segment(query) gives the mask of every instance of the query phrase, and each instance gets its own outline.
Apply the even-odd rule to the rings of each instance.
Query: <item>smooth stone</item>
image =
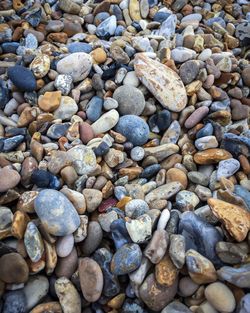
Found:
[[[190,191],[183,190],[179,192],[178,192],[176,196],[176,204],[178,209],[182,212],[189,211],[193,211],[200,201],[198,197],[195,193]]]
[[[184,297],[192,296],[196,291],[199,287],[199,284],[197,284],[188,276],[183,276],[179,281],[179,294]]]
[[[161,214],[157,224],[157,230],[161,230],[165,229],[166,226],[169,220],[170,216],[170,211],[166,208],[161,211]]]
[[[211,148],[204,151],[201,151],[194,154],[194,159],[195,163],[202,165],[206,165],[213,164],[220,162],[220,161],[228,159],[232,157],[231,153],[226,150],[218,148]]]
[[[236,268],[228,266],[224,266],[217,270],[217,273],[220,280],[224,280],[238,287],[243,288],[250,288],[250,267],[249,263],[247,264],[241,265],[240,267]]]
[[[99,215],[98,217],[98,221],[100,224],[102,228],[105,232],[110,232],[110,226],[113,221],[118,219],[118,216],[116,212],[114,211],[109,211],[111,212],[104,213]]]
[[[55,124],[51,125],[47,132],[47,136],[53,139],[59,139],[59,138],[64,136],[69,128],[70,127],[70,123],[62,123],[58,124]]]
[[[19,65],[14,65],[16,66],[10,67],[8,69],[8,76],[14,85],[21,91],[34,91],[36,88],[36,80],[34,75],[31,70]]]
[[[72,162],[72,165],[76,171],[78,175],[81,175],[88,174],[94,170],[96,166],[96,158],[94,153],[93,150],[86,146],[82,145],[78,145],[68,150],[67,154],[69,158]]]
[[[32,262],[38,262],[41,258],[43,254],[44,250],[44,245],[42,237],[37,227],[34,222],[29,222],[27,225],[26,230],[24,236],[24,244],[28,255]]]
[[[69,279],[70,279],[75,271],[76,271],[78,263],[78,257],[76,249],[75,247],[67,257],[62,258],[58,258],[57,261],[55,271],[55,275],[58,277],[66,277]]]
[[[178,280],[175,281],[172,286],[168,287],[166,286],[162,286],[156,282],[153,272],[145,279],[143,283],[140,287],[139,292],[140,297],[145,304],[152,310],[155,311],[159,311],[163,309],[168,303],[172,301],[177,291],[178,281]]]
[[[176,47],[178,48],[174,48],[171,52],[171,57],[174,61],[178,63],[182,63],[191,59],[194,59],[196,56],[196,52],[193,50],[188,48],[182,47]]]
[[[0,108],[3,109],[4,109],[6,105],[9,101],[10,99],[9,90],[6,86],[6,83],[2,80],[0,78]]]
[[[204,106],[195,110],[186,120],[184,124],[185,127],[189,129],[190,128],[194,127],[197,124],[208,114],[209,110],[209,108],[205,106]]]
[[[90,258],[87,257],[85,258],[80,259],[78,268],[80,280],[81,289],[84,297],[88,302],[93,302],[97,301],[100,297],[103,289],[103,274],[99,265],[97,262]]]
[[[25,137],[22,135],[18,135],[13,137],[4,139],[1,138],[0,141],[0,151],[3,152],[9,152],[14,150],[23,142]]]
[[[116,131],[120,133],[127,138],[127,140],[131,142],[135,146],[139,145],[139,146],[144,144],[147,142],[149,135],[149,128],[146,122],[141,118],[135,115],[123,115],[119,120],[115,128]],[[133,129],[133,132],[131,132],[131,129]]]
[[[208,123],[196,133],[196,137],[197,139],[203,137],[207,136],[211,136],[213,133],[213,127],[211,123]]]
[[[28,279],[29,274],[29,270],[27,264],[21,255],[17,253],[8,253],[10,254],[3,255],[0,259],[0,279],[6,283],[17,283],[15,284],[21,283],[25,283]]]
[[[111,264],[111,271],[116,275],[122,275],[127,274],[134,271],[135,270],[140,266],[142,255],[141,249],[140,249],[139,245],[132,243],[130,244],[126,244],[117,250],[112,259]]]
[[[14,290],[16,291],[11,291],[4,294],[4,303],[2,308],[2,312],[5,313],[23,313],[27,312],[27,308],[26,305],[27,301],[24,292],[21,290]]]
[[[0,230],[3,230],[11,226],[13,218],[13,214],[11,210],[10,209],[6,207],[0,206]]]
[[[82,242],[87,236],[88,219],[89,218],[85,215],[79,215],[80,219],[80,225],[76,231],[75,231],[73,235],[74,235],[74,242],[77,243]]]
[[[138,286],[140,286],[145,278],[148,271],[151,267],[151,263],[150,262],[147,258],[143,256],[142,259],[140,267],[136,270],[129,274],[130,281],[134,284]]]
[[[57,279],[55,283],[55,290],[56,294],[59,299],[60,304],[62,308],[63,312],[74,313],[81,313],[81,299],[79,294],[76,288],[73,284],[69,279],[65,277],[60,277],[62,278]]]
[[[69,43],[67,46],[69,53],[83,52],[88,54],[89,53],[92,51],[92,46],[90,44],[81,42],[71,42],[73,43]]]
[[[210,261],[206,258],[197,252],[197,251],[191,249],[186,252],[186,264],[188,272],[191,278],[195,283],[200,284],[205,284],[213,282],[217,280],[217,276],[216,271],[211,261]]]
[[[167,232],[164,229],[160,230],[156,229],[158,230],[155,230],[152,237],[150,241],[143,252],[144,255],[149,259],[151,263],[155,264],[159,263],[165,254],[166,253],[169,241],[169,236]]]
[[[123,84],[126,85],[133,87],[138,87],[140,84],[140,82],[136,75],[135,71],[131,71],[127,73],[123,81]]]
[[[236,306],[236,302],[233,294],[231,290],[224,284],[220,282],[216,282],[207,286],[205,290],[205,296],[208,301],[216,310],[226,312],[233,312]]]
[[[179,73],[180,77],[185,85],[186,85],[192,82],[197,76],[199,72],[200,66],[199,68],[199,63],[195,60],[189,60],[181,65],[179,71]]]
[[[165,307],[161,312],[162,313],[191,313],[192,311],[185,305],[179,302],[175,301],[172,302]]]
[[[218,181],[223,177],[227,178],[233,175],[238,171],[240,167],[240,163],[238,160],[231,158],[229,158],[229,159],[221,161],[219,163],[217,171],[217,179]]]
[[[72,84],[73,80],[71,75],[65,74],[59,74],[56,78],[54,82],[54,85],[57,90],[61,92],[63,96],[67,96],[70,92],[72,88]]]
[[[86,188],[83,190],[83,194],[85,198],[86,202],[87,211],[90,212],[94,212],[98,207],[101,203],[103,198],[102,192],[98,190],[94,189],[90,189]]]
[[[58,236],[65,236],[72,233],[79,227],[80,223],[80,219],[74,207],[70,201],[61,193],[55,190],[45,189],[40,192],[36,198],[34,204],[35,210],[43,225],[48,232],[53,235]]]
[[[167,144],[162,144],[158,146],[152,147],[148,147],[144,148],[145,153],[145,157],[152,156],[150,157],[154,157],[160,162],[167,158],[169,156],[178,152],[179,150],[179,149],[178,145],[170,143],[165,143]]]
[[[59,238],[56,243],[56,251],[58,256],[61,257],[67,257],[71,252],[74,246],[74,238],[72,234],[69,234],[69,235],[62,237]]]
[[[150,192],[146,195],[145,200],[148,203],[150,203],[156,200],[167,200],[172,197],[182,189],[184,188],[180,182],[172,182],[163,185],[157,188]]]
[[[98,263],[101,268],[103,275],[104,283],[103,290],[103,294],[107,297],[112,297],[116,295],[120,292],[120,285],[116,275],[113,274],[110,270],[110,265],[112,258],[112,254],[108,249],[104,248],[99,248],[101,249],[96,250],[94,254],[93,255],[94,260]]]
[[[184,236],[177,234],[172,234],[171,233],[170,238],[169,255],[176,268],[180,269],[184,266],[185,262],[185,240]]]
[[[112,15],[114,16],[109,17],[99,24],[96,30],[96,35],[101,38],[103,39],[107,39],[111,36],[114,35],[117,25],[117,23],[116,16]]]
[[[140,80],[149,90],[161,104],[165,108],[169,109],[171,111],[175,112],[179,112],[183,110],[187,103],[187,98],[186,91],[182,82],[180,78],[173,70],[166,66],[156,61],[151,59],[142,53],[136,55],[134,64],[135,70],[137,76]]]
[[[108,131],[114,127],[118,122],[119,118],[119,113],[114,109],[111,110],[103,114],[98,120],[94,122],[91,126],[95,135],[99,134],[104,133]]]
[[[237,313],[249,313],[250,311],[250,293],[248,293],[244,295],[241,299],[237,307]]]
[[[118,103],[118,110],[121,115],[136,115],[140,116],[143,111],[145,106],[145,101],[143,93],[138,89],[132,86],[124,85],[119,87],[114,91],[113,97]]]
[[[97,96],[94,96],[88,103],[86,112],[87,116],[88,119],[92,122],[94,122],[100,118],[102,111],[103,103],[103,99]]]
[[[30,65],[30,69],[31,69],[35,77],[39,79],[40,78],[44,78],[42,77],[46,76],[49,71],[50,67],[50,57],[45,54],[40,54],[42,55],[37,55],[33,60]]]
[[[53,112],[53,113],[55,119],[68,120],[78,111],[78,107],[74,99],[68,96],[62,96],[61,99],[59,107]]]
[[[52,184],[55,178],[57,179],[54,175],[47,171],[43,170],[36,169],[32,172],[31,179],[31,183],[36,185],[37,187],[44,188],[51,188],[51,184]]]
[[[195,140],[195,146],[198,150],[202,151],[211,148],[217,148],[219,144],[215,136],[206,136],[199,138]]]
[[[223,242],[218,242],[216,246],[216,252],[220,259],[225,263],[230,264],[234,264],[243,263],[247,258],[247,253],[248,249],[244,249],[244,246],[241,246],[241,244],[232,243],[228,242],[225,242],[221,241]]]
[[[163,135],[160,142],[161,146],[163,144],[171,143],[176,144],[176,143],[180,137],[181,129],[180,125],[178,121],[173,121]]]
[[[162,286],[164,286],[171,287],[178,277],[179,271],[175,266],[172,261],[168,254],[166,254],[159,263],[156,264],[155,269],[155,275],[156,281]]]
[[[149,207],[147,203],[143,200],[139,199],[134,199],[132,200],[126,204],[125,209],[126,216],[127,216],[134,219],[137,218],[142,215],[148,212],[149,211]]]
[[[217,255],[216,256],[215,247],[218,241],[222,241],[222,237],[218,230],[214,227],[206,222],[204,220],[197,216],[192,212],[184,212],[181,216],[179,226],[179,233],[185,237],[186,243],[186,249],[192,249],[198,251],[202,255],[207,258],[216,266],[220,266],[221,262]],[[208,242],[207,238],[211,238]]]
[[[90,221],[88,225],[87,235],[86,239],[82,242],[80,244],[80,249],[84,256],[88,256],[90,255],[97,249],[101,242],[103,237],[103,232],[101,227],[99,223],[95,221]]]
[[[134,219],[128,222],[126,222],[126,227],[130,237],[134,243],[142,243],[146,241],[151,237],[151,233],[152,223],[151,219],[148,214],[144,214],[135,219]]]
[[[57,72],[61,74],[68,74],[72,76],[74,82],[77,82],[82,80],[87,77],[91,69],[92,65],[92,61],[91,57],[87,54],[83,52],[77,52],[71,54],[60,60],[57,64]]]
[[[0,192],[5,192],[17,186],[20,181],[21,177],[19,173],[16,171],[10,168],[6,167],[0,169]]]
[[[117,109],[118,107],[118,102],[114,99],[109,97],[105,99],[104,98],[104,102],[103,105],[104,109],[108,111],[113,109]]]
[[[30,310],[35,306],[48,294],[49,288],[49,283],[48,279],[45,276],[37,275],[36,276],[30,277],[23,290],[27,300],[27,309]]]
[[[131,240],[126,227],[126,222],[122,219],[118,219],[114,221],[113,221],[110,226],[111,236],[115,245],[116,250],[120,249],[122,246],[131,242]]]
[[[248,209],[249,213],[250,211],[250,192],[246,189],[243,187],[239,185],[235,185],[234,189],[234,193],[243,199],[247,205]]]

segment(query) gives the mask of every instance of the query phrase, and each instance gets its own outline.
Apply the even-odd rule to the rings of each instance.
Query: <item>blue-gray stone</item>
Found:
[[[35,200],[34,205],[35,210],[43,225],[46,230],[49,233],[56,236],[65,236],[72,233],[79,227],[80,223],[80,219],[78,214],[76,210],[68,198],[61,193],[55,190],[49,189],[43,189],[38,195]]]
[[[113,35],[118,36],[122,36],[123,32],[125,31],[125,27],[121,25],[118,25],[115,31],[115,34]]]
[[[222,267],[217,271],[218,277],[220,280],[224,280],[238,287],[243,288],[250,288],[250,264],[248,263],[236,268],[228,266],[224,266]]]
[[[108,39],[110,36],[114,35],[117,25],[116,17],[115,16],[111,16],[99,24],[96,30],[96,35],[104,39]]]
[[[192,313],[192,312],[187,306],[182,303],[177,301],[174,301],[172,302],[165,307],[161,312],[162,313]]]
[[[36,88],[36,80],[34,75],[31,70],[19,65],[15,65],[15,66],[8,68],[8,76],[12,82],[19,90],[24,91],[34,91]]]
[[[24,18],[32,27],[36,27],[40,24],[42,13],[42,9],[39,7],[35,7],[37,8],[31,9],[28,11],[24,13],[26,13]]]
[[[165,21],[171,14],[166,12],[158,12],[154,15],[153,20],[154,21],[161,23]]]
[[[117,250],[119,249],[124,245],[131,242],[131,239],[127,231],[126,224],[124,220],[122,219],[118,219],[114,221],[113,221],[110,226],[111,236],[114,242],[115,246]]]
[[[3,43],[1,46],[1,47],[3,51],[3,53],[13,53],[15,54],[18,47],[19,47],[19,43],[17,42],[5,42],[7,43]]]
[[[234,192],[237,196],[241,197],[245,202],[248,208],[249,213],[250,211],[250,192],[245,188],[240,185],[235,185]]]
[[[142,173],[140,174],[140,178],[151,178],[157,174],[161,168],[161,165],[159,164],[153,164],[149,166],[147,166],[147,167],[143,169]]]
[[[36,37],[31,33],[29,33],[25,39],[25,48],[30,49],[37,49],[38,45],[38,41]]]
[[[139,245],[138,244],[130,243],[131,244],[126,244],[121,247],[121,248],[117,250],[112,259],[111,264],[111,271],[116,275],[124,275],[130,273],[134,271],[139,267],[141,263],[142,253]]]
[[[142,145],[146,143],[149,137],[149,128],[147,123],[141,118],[137,116],[133,115],[123,115],[119,120],[115,128],[115,130],[125,136],[134,146],[138,146]]]
[[[4,109],[5,105],[7,104],[10,99],[8,87],[7,89],[6,84],[3,80],[0,79],[0,109]]]
[[[241,299],[238,305],[237,309],[237,313],[250,313],[250,293],[246,294],[241,298]]]
[[[149,126],[151,130],[152,131],[157,133],[161,131],[164,131],[170,126],[171,122],[171,113],[167,110],[163,110],[151,116],[148,121]]]
[[[60,124],[55,124],[51,125],[47,132],[47,136],[53,139],[58,139],[66,134],[67,131],[70,126],[70,123],[62,123]]]
[[[197,139],[203,137],[207,136],[211,136],[213,133],[213,127],[211,123],[208,123],[196,133],[196,137]]]
[[[181,234],[185,237],[186,245],[186,250],[193,249],[197,251],[207,258],[217,267],[222,265],[221,261],[216,254],[215,247],[218,242],[223,240],[222,236],[217,229],[199,217],[193,212],[184,212],[181,216],[179,224],[179,234]]]
[[[40,169],[36,169],[32,172],[31,179],[31,183],[36,185],[37,187],[41,188],[45,188],[58,189],[60,186],[60,182],[58,178],[56,176],[45,170]],[[52,188],[55,187],[57,188]]]
[[[27,302],[24,292],[21,290],[14,290],[16,291],[11,291],[6,293],[4,296],[4,303],[2,313],[24,313],[26,312]]]
[[[17,146],[23,142],[25,137],[22,135],[18,135],[10,138],[5,138],[7,139],[1,138],[0,141],[0,152],[9,152],[14,150]]]
[[[224,28],[226,27],[226,23],[224,19],[221,17],[214,17],[212,18],[211,18],[207,20],[205,20],[205,25],[209,26],[210,27],[214,24],[212,23],[216,23],[215,22],[219,24]]]
[[[242,135],[236,135],[232,133],[225,133],[223,136],[221,146],[221,148],[223,148],[231,153],[234,157],[238,157],[240,154],[244,154],[247,158],[248,157],[250,156],[250,138],[246,137]]]
[[[141,306],[141,305],[137,303],[133,300],[126,299],[122,307],[121,312],[122,313],[148,313],[148,311]]]
[[[99,265],[101,267],[104,278],[104,283],[103,294],[107,297],[113,297],[119,293],[120,289],[119,280],[118,282],[117,276],[114,275],[110,270],[110,264],[113,256],[111,252],[105,248],[101,248],[97,250],[96,250],[94,254],[93,253],[93,258]]]
[[[94,96],[88,103],[86,112],[87,116],[87,117],[91,122],[95,122],[101,116],[103,104],[103,99],[97,96]]]
[[[69,53],[81,52],[90,53],[92,50],[92,48],[90,44],[81,42],[72,42],[74,43],[69,43],[67,46]]]
[[[220,101],[216,101],[212,103],[210,107],[210,110],[213,112],[224,110],[227,110],[229,106],[229,103]]]
[[[148,0],[149,6],[150,8],[158,5],[158,0]]]
[[[97,26],[104,21],[110,17],[110,14],[107,12],[101,12],[97,14],[94,19],[94,24]]]
[[[118,5],[111,5],[111,14],[116,16],[117,20],[120,21],[118,20],[123,20],[123,15],[122,11]]]

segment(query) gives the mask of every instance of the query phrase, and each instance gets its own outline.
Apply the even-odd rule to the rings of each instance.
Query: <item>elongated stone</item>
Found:
[[[187,97],[185,88],[179,76],[173,70],[157,61],[151,59],[144,54],[140,53],[136,55],[134,64],[136,75],[161,104],[164,107],[174,112],[179,112],[184,109],[187,103]]]

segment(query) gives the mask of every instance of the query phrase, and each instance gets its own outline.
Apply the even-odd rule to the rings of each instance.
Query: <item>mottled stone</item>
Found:
[[[141,81],[164,107],[170,110],[175,112],[179,112],[184,109],[187,103],[187,98],[186,91],[182,82],[178,75],[174,71],[168,67],[156,61],[151,59],[143,54],[137,54],[135,58],[135,71],[137,76]]]
[[[160,262],[156,264],[155,269],[155,278],[157,282],[161,285],[168,286],[168,287],[173,285],[177,278],[179,273],[179,271],[173,263],[171,259],[167,253],[161,260]]]
[[[220,161],[228,159],[232,157],[231,153],[223,149],[216,148],[212,148],[204,151],[198,152],[194,155],[194,159],[195,163],[203,165],[210,164],[214,164],[220,162]]]
[[[7,292],[4,296],[4,303],[2,308],[2,312],[5,313],[23,313],[27,312],[27,301],[24,292],[21,290],[14,290],[16,291],[11,291]]]
[[[153,234],[152,238],[148,244],[143,252],[144,255],[154,264],[158,264],[165,254],[168,246],[169,240],[169,236],[166,230],[162,229],[158,230],[158,228]]]
[[[15,65],[15,66],[9,68],[8,71],[8,75],[10,79],[17,88],[22,91],[34,91],[36,88],[36,80],[34,75],[31,70],[19,65]]]
[[[18,284],[20,283],[24,283],[28,280],[29,270],[27,265],[25,261],[21,255],[17,253],[8,253],[10,254],[3,255],[0,259],[0,279],[6,283],[14,283]]]
[[[173,196],[180,191],[183,187],[181,183],[179,182],[170,182],[172,183],[168,183],[161,186],[148,193],[145,198],[145,201],[148,203],[152,202],[156,200],[165,199],[167,200]]]
[[[184,236],[177,234],[172,234],[170,237],[169,255],[172,261],[177,268],[180,269],[182,268],[185,262],[185,240]]]
[[[42,237],[37,227],[34,222],[29,222],[26,229],[24,236],[24,242],[27,253],[29,256],[32,262],[36,262],[40,260],[44,251],[44,246],[43,242]]]
[[[68,158],[72,161],[72,164],[78,175],[88,174],[95,169],[96,165],[96,158],[94,153],[92,149],[83,145],[78,145],[68,150],[67,154]]]
[[[232,158],[228,158],[230,159],[224,160],[219,162],[219,165],[217,171],[217,180],[219,180],[223,177],[227,178],[231,176],[238,171],[240,167],[240,162],[237,160]]]

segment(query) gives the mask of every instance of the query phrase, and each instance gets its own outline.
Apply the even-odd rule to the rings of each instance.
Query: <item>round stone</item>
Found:
[[[119,120],[115,128],[115,130],[125,136],[129,142],[130,141],[133,145],[142,145],[146,143],[149,137],[149,128],[146,122],[141,118],[135,115],[123,115]],[[131,129],[133,129],[133,132],[131,132]]]
[[[54,84],[55,88],[59,91],[61,91],[62,95],[66,96],[67,95],[68,95],[71,89],[73,80],[71,75],[65,74],[59,74],[56,78]]]
[[[39,108],[46,112],[52,112],[56,110],[59,107],[61,99],[61,91],[53,91],[51,92],[49,91],[44,94],[45,95],[40,95],[38,99],[38,104]]]
[[[72,234],[69,234],[69,235],[62,237],[59,238],[56,243],[56,251],[58,256],[61,257],[67,257],[71,252],[74,246],[74,238]]]
[[[35,77],[38,78],[42,78],[47,75],[48,72],[50,68],[50,60],[49,56],[45,54],[41,54],[41,55],[36,56],[30,65],[30,68],[34,74]]]
[[[217,171],[217,180],[219,180],[223,177],[227,178],[231,176],[238,171],[240,167],[240,162],[237,160],[232,158],[228,158],[230,159],[224,160],[219,162],[218,170]]]
[[[80,219],[78,215],[76,210],[70,201],[61,193],[55,190],[47,189],[43,189],[38,195],[35,200],[34,204],[35,210],[43,225],[48,233],[57,236],[65,236],[72,233],[79,227],[80,223]]]
[[[119,115],[117,111],[114,109],[113,109],[105,113],[95,122],[91,125],[95,135],[99,134],[104,133],[108,131],[114,127],[117,123],[119,119]]]
[[[27,265],[25,261],[21,255],[17,253],[11,253],[3,255],[0,259],[0,279],[6,283],[15,284],[24,283],[28,280],[29,270]]]
[[[132,160],[136,161],[140,161],[144,158],[145,152],[143,148],[138,146],[136,147],[135,147],[131,150],[130,155],[132,159]]]
[[[90,71],[92,66],[92,62],[91,57],[87,54],[83,52],[77,52],[71,54],[60,60],[57,64],[57,72],[61,74],[68,74],[72,76],[74,82],[77,82],[82,80],[87,77]]]
[[[55,119],[68,120],[78,111],[78,107],[74,99],[68,96],[62,96],[61,98],[59,107],[55,110],[53,114]]]
[[[141,91],[133,86],[124,85],[119,87],[114,91],[113,97],[118,103],[118,110],[121,115],[125,115],[129,114],[134,115],[139,115],[143,112],[145,105],[145,100],[143,95]]]
[[[4,304],[2,308],[2,312],[5,313],[23,313],[27,312],[27,301],[24,292],[21,290],[14,290],[16,291],[11,291],[6,293],[4,296]]]
[[[148,212],[149,211],[149,207],[147,203],[143,200],[139,199],[134,199],[132,200],[126,204],[125,209],[126,216],[130,217],[131,218],[136,218]]]
[[[0,192],[5,192],[14,187],[17,186],[20,181],[21,177],[18,172],[8,167],[5,167],[0,169]]]
[[[92,149],[83,145],[79,145],[70,149],[67,153],[69,158],[72,162],[72,165],[76,171],[78,175],[88,174],[95,169],[96,165],[96,158],[94,153]]]
[[[229,313],[234,311],[236,305],[236,301],[235,300],[234,295],[230,289],[224,284],[220,282],[216,282],[207,286],[205,290],[205,296],[206,298],[213,307],[218,311],[228,312]]]
[[[142,243],[146,241],[151,237],[151,233],[152,223],[151,219],[148,214],[143,214],[136,219],[126,222],[126,227],[130,237],[134,243]]]
[[[17,88],[21,91],[34,91],[36,88],[36,80],[34,75],[31,70],[19,65],[14,65],[16,66],[10,67],[8,69],[8,75],[10,79]]]
[[[101,269],[97,262],[90,258],[86,257],[87,258],[80,259],[78,268],[81,287],[82,292],[85,299],[89,302],[93,302],[97,301],[100,297],[102,292],[103,286],[103,274]]]

